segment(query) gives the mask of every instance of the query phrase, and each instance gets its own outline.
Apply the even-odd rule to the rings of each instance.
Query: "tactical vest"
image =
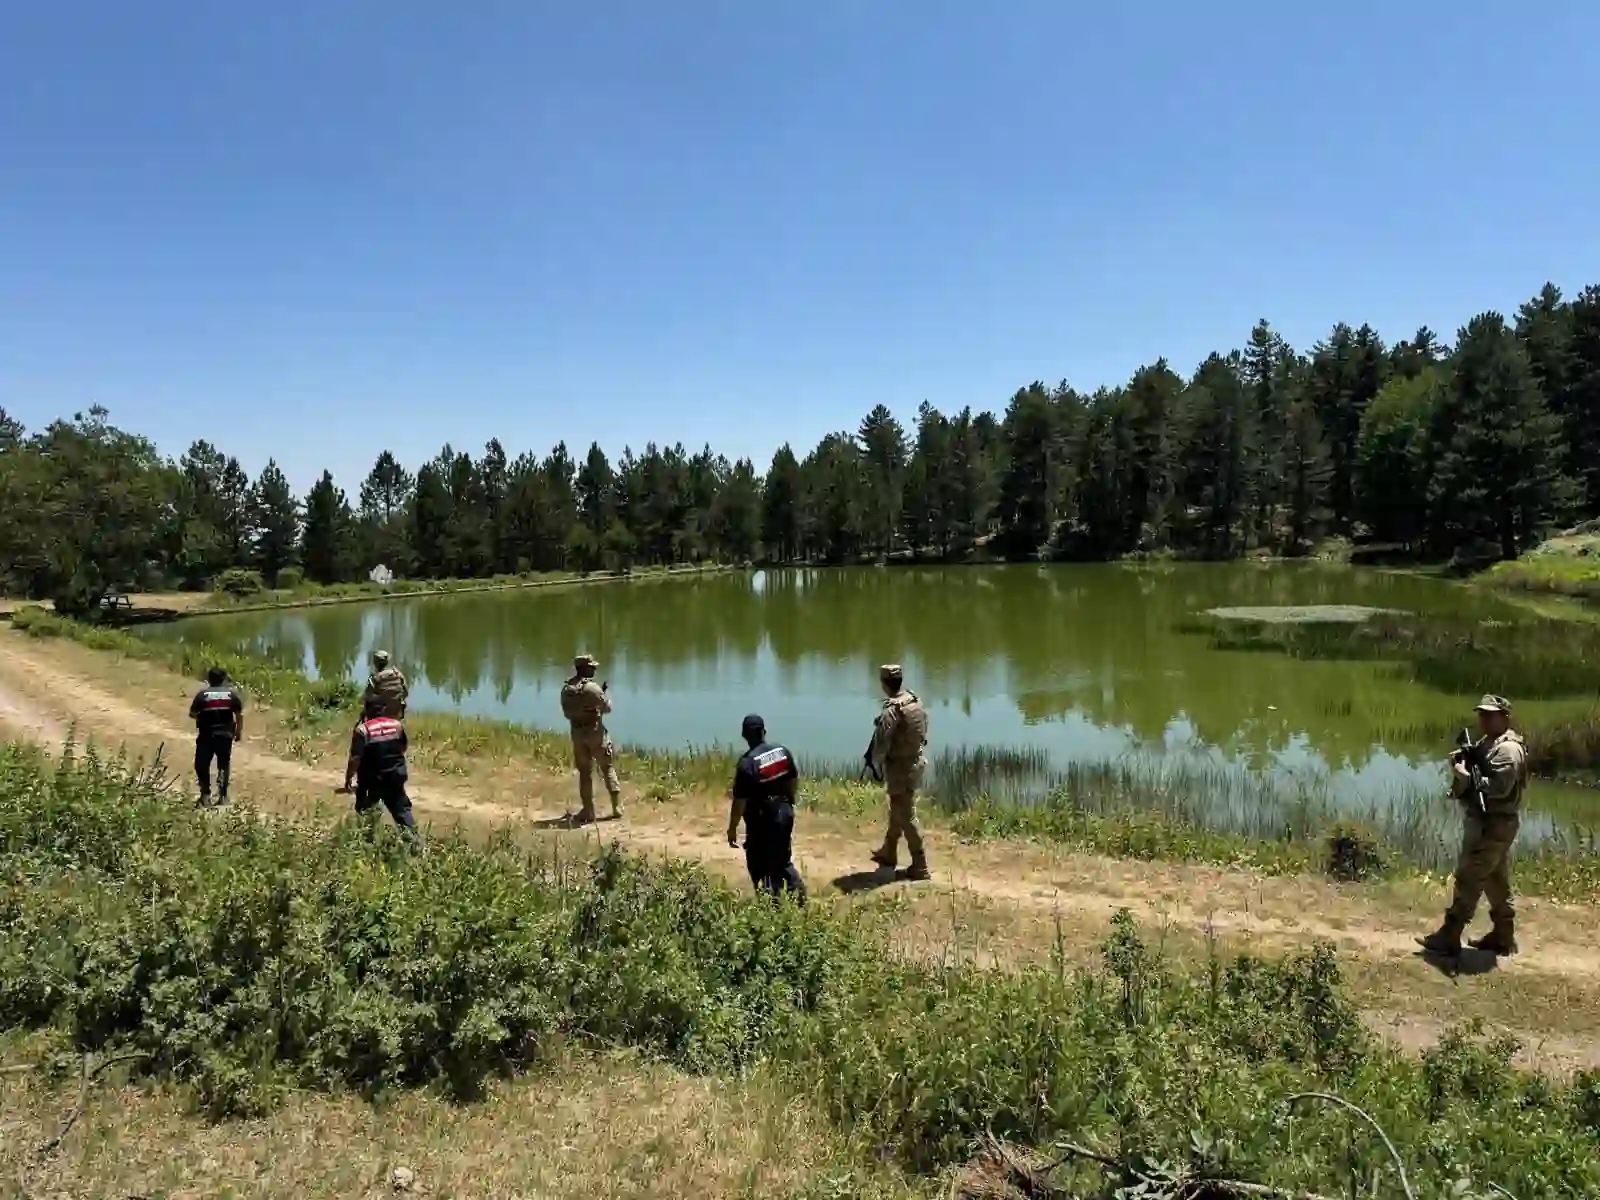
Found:
[[[373,717],[363,721],[359,727],[365,737],[358,769],[361,780],[373,780],[388,776],[406,777],[403,724],[396,719],[385,717]]]
[[[749,771],[755,782],[756,797],[747,803],[746,814],[758,823],[769,818],[778,805],[792,803],[784,781],[797,772],[793,757],[784,745],[763,742],[750,749],[745,756],[749,763]]]
[[[582,677],[573,677],[565,682],[560,693],[560,699],[563,715],[571,724],[575,731],[593,731],[601,727],[601,714],[587,693],[590,681]]]
[[[891,743],[885,751],[885,762],[909,765],[921,758],[927,741],[928,717],[916,693],[904,690],[886,701],[886,706],[898,710],[901,719],[897,722]]]
[[[213,737],[232,736],[235,728],[234,721],[236,693],[229,687],[203,689],[196,698],[196,718],[197,733],[203,737]]]
[[[368,687],[387,700],[398,700],[406,689],[404,676],[397,668],[387,667],[372,676]]]

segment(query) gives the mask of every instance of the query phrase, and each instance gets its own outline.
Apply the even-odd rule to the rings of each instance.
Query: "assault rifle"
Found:
[[[1470,778],[1470,796],[1472,804],[1478,814],[1482,815],[1486,812],[1483,752],[1481,747],[1475,743],[1468,729],[1464,728],[1457,734],[1456,741],[1457,748],[1452,755],[1452,760],[1460,760],[1468,770]]]
[[[874,781],[882,783],[883,779],[873,762],[872,752],[874,739],[870,739],[863,754],[863,765],[858,778],[864,780],[870,774]]]

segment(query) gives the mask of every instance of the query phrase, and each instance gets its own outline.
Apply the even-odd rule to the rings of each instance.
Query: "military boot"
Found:
[[[893,871],[897,864],[897,858],[895,854],[880,848],[871,853],[870,859],[881,868]]]
[[[1469,943],[1474,949],[1498,956],[1509,956],[1517,953],[1517,945],[1514,932],[1514,923],[1510,918],[1502,921],[1495,921],[1490,933]]]
[[[611,815],[613,819],[621,819],[623,812],[620,794],[613,794],[611,797]]]
[[[1447,914],[1440,928],[1425,937],[1416,939],[1418,944],[1426,954],[1447,958],[1459,957],[1462,947],[1461,937],[1466,924],[1451,914]]]
[[[931,879],[931,874],[925,862],[914,862],[903,872],[899,873],[901,878],[907,881],[926,881]]]
[[[577,826],[588,825],[596,822],[597,816],[592,803],[584,806],[577,815],[569,818],[571,824]]]

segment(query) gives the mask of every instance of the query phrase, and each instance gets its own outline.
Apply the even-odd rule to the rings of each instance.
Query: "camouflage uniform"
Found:
[[[916,816],[916,795],[926,772],[925,750],[928,736],[928,715],[916,694],[901,687],[902,669],[896,664],[880,666],[880,680],[893,691],[886,699],[876,721],[869,755],[873,767],[885,784],[889,803],[888,827],[882,847],[871,856],[876,863],[892,869],[896,864],[900,839],[903,834],[912,860],[907,876],[916,880],[929,877],[922,834]]]
[[[1519,830],[1521,801],[1529,776],[1524,738],[1509,728],[1498,735],[1481,739],[1477,744],[1481,764],[1483,812],[1479,812],[1471,784],[1453,772],[1453,794],[1463,802],[1463,840],[1454,879],[1453,898],[1440,931],[1421,942],[1427,950],[1449,954],[1459,951],[1461,934],[1474,918],[1481,898],[1487,896],[1493,927],[1490,934],[1471,943],[1476,948],[1505,955],[1516,952],[1511,875],[1511,850]],[[1484,696],[1478,710],[1510,713],[1510,703],[1498,696]]]
[[[561,692],[562,713],[570,723],[574,762],[578,773],[581,807],[580,820],[591,821],[595,819],[591,772],[597,763],[601,768],[603,780],[611,800],[613,816],[621,816],[620,785],[614,766],[615,750],[604,724],[604,716],[613,710],[605,689],[591,675],[598,662],[591,655],[579,655],[574,659],[575,675],[564,683]]]
[[[383,701],[382,716],[398,720],[404,718],[409,692],[407,680],[399,669],[390,665],[387,651],[378,651],[373,654],[374,673],[368,680],[363,699],[377,697]]]

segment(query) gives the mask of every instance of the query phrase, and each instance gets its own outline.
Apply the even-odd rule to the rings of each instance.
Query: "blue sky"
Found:
[[[765,462],[784,439],[803,449],[883,401],[909,422],[919,402],[995,408],[1035,377],[1092,389],[1163,353],[1185,371],[1209,350],[1241,344],[1259,315],[1305,346],[1342,318],[1400,337],[1426,322],[1448,336],[1475,310],[1514,307],[1548,278],[1570,291],[1600,279],[1600,107],[1593,84],[1600,6],[1554,1],[1517,8],[1471,0],[1396,4],[948,2],[936,0],[643,0],[556,5],[528,1],[57,0],[0,6],[0,399],[30,426],[97,402],[174,454],[204,436],[256,469],[274,455],[302,489],[326,465],[350,492],[384,446],[414,465],[447,442],[474,449],[498,435],[510,451],[682,440]]]

